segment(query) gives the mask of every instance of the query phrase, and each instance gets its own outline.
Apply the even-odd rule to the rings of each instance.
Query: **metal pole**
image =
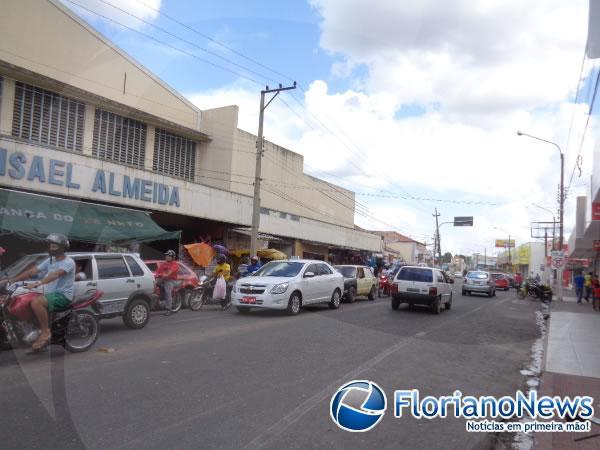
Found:
[[[564,190],[564,154],[560,151],[560,147],[556,146],[559,148],[561,160],[561,169],[560,192],[560,211],[559,246],[559,250],[564,252],[563,241],[564,214],[564,199],[565,195]],[[564,261],[562,266],[559,270],[559,301],[563,301],[563,279]]]
[[[255,170],[254,193],[253,203],[252,224],[251,235],[250,252],[251,256],[256,255],[258,243],[258,231],[260,223],[260,193],[261,171],[263,148],[263,131],[265,91],[261,91],[260,108],[259,119],[258,136],[256,144],[256,157]]]

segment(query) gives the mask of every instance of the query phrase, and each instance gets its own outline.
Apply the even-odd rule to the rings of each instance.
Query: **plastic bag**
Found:
[[[213,299],[218,300],[222,300],[226,298],[226,280],[225,282],[224,277],[221,276],[217,279],[213,292]]]

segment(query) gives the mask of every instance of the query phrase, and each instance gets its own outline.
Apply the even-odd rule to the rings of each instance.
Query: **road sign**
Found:
[[[455,216],[454,219],[454,226],[473,226],[473,216]]]
[[[551,253],[552,263],[552,265],[551,263],[553,269],[560,269],[565,266],[565,261],[564,252],[562,251],[552,251]]]

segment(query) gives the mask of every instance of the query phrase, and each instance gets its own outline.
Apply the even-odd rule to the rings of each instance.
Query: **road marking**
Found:
[[[422,331],[417,333],[416,332],[415,337],[421,337],[426,335],[427,333],[424,331]]]
[[[262,448],[271,443],[281,435],[291,426],[297,422],[307,413],[323,401],[330,397],[339,387],[343,383],[349,380],[358,379],[361,374],[371,369],[389,356],[411,343],[415,343],[417,334],[427,332],[421,331],[413,336],[404,338],[402,341],[384,350],[360,366],[352,370],[305,401],[242,448],[249,449],[257,449]],[[491,306],[497,306],[508,301],[509,297],[493,304],[485,303],[478,307],[472,310],[444,321],[444,322],[429,328],[427,333],[457,321],[484,308]]]

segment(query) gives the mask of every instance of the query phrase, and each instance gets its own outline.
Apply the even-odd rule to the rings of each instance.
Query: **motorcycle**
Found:
[[[228,309],[231,305],[231,290],[228,285],[226,299],[213,299],[213,293],[217,279],[215,277],[209,278],[205,276],[201,276],[199,285],[193,289],[189,302],[190,309],[194,311],[201,310],[206,305],[220,305],[223,310]]]
[[[553,292],[550,286],[544,285],[540,283],[535,280],[527,280],[519,291],[519,298],[524,298],[528,296],[534,299],[538,299],[543,302],[551,302],[552,300]]]
[[[185,304],[189,304],[189,298],[185,298],[188,294],[189,289],[183,289],[180,284],[176,284],[172,290],[172,301],[171,312],[178,312]],[[154,294],[152,304],[152,310],[166,310],[166,308],[160,304],[160,301],[163,296],[161,287],[159,283],[155,283]]]
[[[379,278],[378,297],[386,296],[386,297],[390,295],[391,291],[391,282],[388,276],[384,274],[380,274]]]
[[[83,295],[75,298],[67,309],[50,313],[49,318],[51,334],[50,344],[60,345],[68,351],[73,353],[87,351],[93,346],[97,339],[99,332],[99,324],[96,316],[101,312],[101,306],[98,302],[104,292],[97,290],[90,290]],[[4,348],[16,348],[20,345],[27,346],[36,341],[40,334],[35,317],[31,308],[31,303],[40,293],[30,291],[24,285],[14,284],[9,286],[5,284],[0,287],[0,346]]]

